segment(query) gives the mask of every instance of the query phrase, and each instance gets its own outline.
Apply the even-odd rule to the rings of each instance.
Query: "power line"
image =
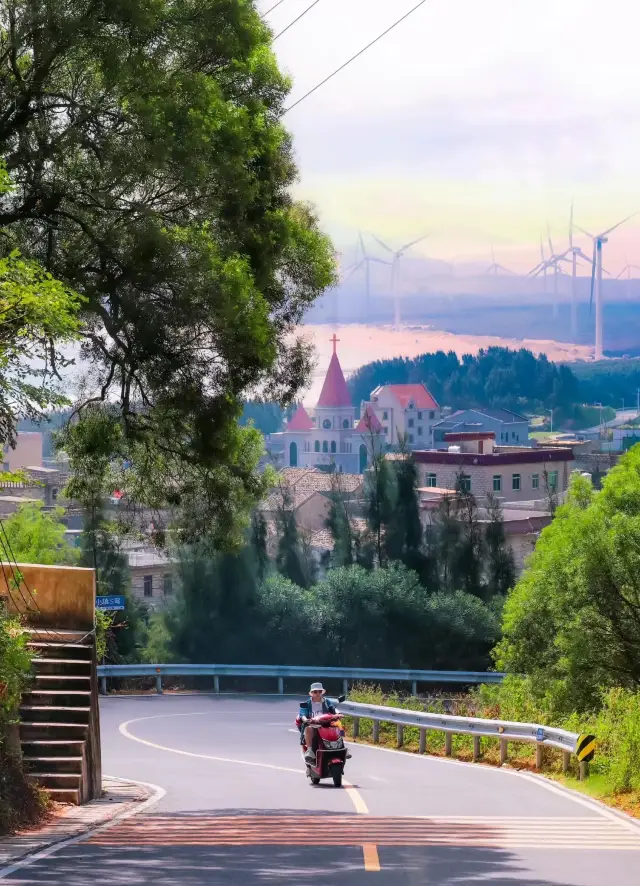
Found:
[[[281,116],[287,113],[324,85],[375,44],[406,19],[426,2],[426,0],[421,0],[417,4],[380,34],[330,74],[291,105],[284,109]]]
[[[273,6],[261,15],[264,17],[268,15],[280,5],[285,1],[283,0],[278,0],[278,2]]]
[[[308,13],[321,0],[314,0],[298,17],[293,20],[281,31],[273,37],[273,42],[277,39]]]

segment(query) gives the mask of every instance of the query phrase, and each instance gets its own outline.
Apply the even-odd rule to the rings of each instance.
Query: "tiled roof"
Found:
[[[350,396],[337,354],[333,352],[317,406],[327,408],[333,408],[348,407],[352,405]]]
[[[329,529],[321,529],[314,532],[310,535],[309,542],[310,547],[318,549],[331,551],[334,547],[334,539]],[[359,517],[351,518],[351,525],[354,531],[362,534],[366,532],[367,528],[367,523],[365,519]]]
[[[283,497],[288,491],[290,498],[290,506],[295,510],[316,493],[328,493],[332,491],[332,475],[314,468],[286,468],[279,473],[280,480],[279,485],[274,488],[262,507],[263,510],[277,511],[282,505]],[[363,475],[342,473],[338,476],[341,491],[346,494],[352,494],[358,491],[363,485]]]
[[[423,383],[416,384],[402,384],[388,385],[384,386],[395,396],[403,409],[407,408],[409,402],[412,401],[417,409],[438,409],[438,404]]]

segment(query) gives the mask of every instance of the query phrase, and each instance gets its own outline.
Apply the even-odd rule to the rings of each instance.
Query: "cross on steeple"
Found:
[[[339,341],[339,340],[336,335],[335,332],[330,340],[332,342],[333,346],[333,353],[335,356],[336,352],[336,346]]]

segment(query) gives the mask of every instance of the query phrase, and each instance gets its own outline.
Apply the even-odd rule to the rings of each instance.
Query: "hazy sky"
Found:
[[[324,225],[340,248],[350,248],[358,228],[372,230],[398,246],[428,230],[434,234],[417,252],[440,257],[488,255],[494,243],[497,260],[524,270],[538,259],[540,235],[548,219],[558,247],[565,244],[570,202],[574,196],[576,221],[588,229],[602,230],[640,207],[640,6],[627,0],[429,0],[405,22],[284,118],[293,134],[301,176],[297,194],[316,203]],[[283,69],[294,78],[292,102],[415,4],[416,0],[323,0],[274,44]],[[640,217],[610,239],[607,264],[617,272],[628,258],[640,264]],[[285,0],[266,18],[277,33],[310,4],[312,0]],[[259,9],[267,10],[276,0],[260,0]]]

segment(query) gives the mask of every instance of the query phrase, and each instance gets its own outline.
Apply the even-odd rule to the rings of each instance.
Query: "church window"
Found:
[[[349,429],[349,421],[348,419],[344,419],[343,422],[343,429]]]
[[[336,443],[335,441],[331,441],[331,453],[336,453]]]
[[[324,429],[331,429],[331,420],[329,419],[325,419],[322,424]]]
[[[323,453],[328,453],[328,441],[326,440],[324,440],[322,445],[322,449]]]
[[[320,452],[320,444],[319,440],[315,440],[315,442],[314,446],[315,452]]]

